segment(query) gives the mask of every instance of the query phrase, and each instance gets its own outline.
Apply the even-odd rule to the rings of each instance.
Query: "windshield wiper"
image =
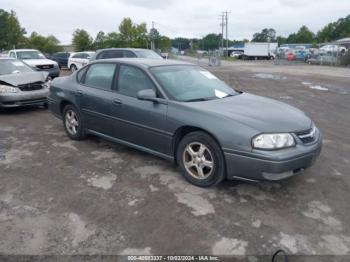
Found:
[[[210,99],[204,98],[198,98],[194,99],[185,100],[182,102],[196,102],[203,101],[207,101]]]

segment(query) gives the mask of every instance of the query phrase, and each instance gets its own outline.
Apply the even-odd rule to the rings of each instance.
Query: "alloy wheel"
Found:
[[[65,122],[67,130],[71,135],[76,135],[78,131],[79,124],[78,119],[76,113],[72,110],[68,110],[66,113],[65,118]]]
[[[194,142],[187,145],[183,153],[183,163],[186,170],[190,175],[196,179],[204,180],[208,178],[212,174],[214,167],[214,160],[212,154],[207,146],[202,143],[198,142]]]

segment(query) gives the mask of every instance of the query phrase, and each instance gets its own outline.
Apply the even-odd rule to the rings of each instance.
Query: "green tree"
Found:
[[[134,25],[135,37],[135,39],[132,45],[132,47],[141,48],[146,48],[148,44],[148,40],[147,27],[146,23],[142,23],[138,25]]]
[[[83,29],[76,29],[73,34],[73,38],[72,42],[76,52],[89,50],[92,48],[93,40],[89,33]]]
[[[11,49],[15,47],[18,48],[23,47],[25,44],[25,38],[24,36],[26,33],[25,29],[21,27],[21,26],[14,11],[8,12],[2,9],[0,9],[0,50],[3,49]]]
[[[275,42],[276,40],[276,30],[272,28],[265,28],[259,33],[255,33],[253,36],[252,42]]]
[[[346,16],[348,17],[338,19],[338,21],[331,23],[327,25],[317,33],[317,40],[320,42],[326,42],[336,40],[341,38],[350,37],[350,15]]]
[[[42,52],[51,54],[60,51],[64,50],[63,49],[60,45],[59,47],[59,41],[55,36],[51,35],[47,37],[37,34],[39,33],[33,32],[27,40],[27,47],[28,47],[42,51]]]
[[[209,34],[202,39],[202,45],[204,50],[213,50],[218,49],[220,41],[221,41],[221,34],[216,34],[212,33],[210,34]]]
[[[106,42],[107,38],[104,32],[103,31],[99,31],[93,43],[93,49],[95,50],[102,49],[106,47]]]
[[[147,27],[145,23],[138,24],[134,24],[132,20],[129,18],[124,18],[119,26],[119,30],[122,41],[124,41],[125,42],[127,47],[134,47],[143,48],[147,47],[147,41],[148,37],[147,32]]]
[[[179,37],[172,40],[172,46],[180,50],[185,50],[190,48],[190,39]]]
[[[165,36],[161,36],[156,40],[155,44],[157,49],[161,49],[163,51],[169,51],[171,48],[171,42],[170,38],[169,38]]]
[[[126,44],[123,40],[121,34],[114,32],[110,32],[106,37],[105,43],[104,47],[106,48],[110,48],[115,47],[113,48],[124,47],[128,46]]]
[[[314,33],[309,30],[306,26],[302,26],[297,33],[292,34],[287,38],[287,42],[290,43],[311,43],[313,42],[315,37]]]

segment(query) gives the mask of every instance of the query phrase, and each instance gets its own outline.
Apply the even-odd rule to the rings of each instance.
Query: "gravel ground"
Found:
[[[230,255],[269,255],[281,248],[292,254],[345,255],[350,253],[350,204],[349,199],[350,193],[350,69],[313,66],[276,66],[269,62],[236,62],[209,69],[216,75],[240,90],[274,98],[302,109],[315,121],[324,134],[323,152],[316,164],[302,175],[277,183],[263,183],[253,184],[230,181],[209,189],[201,189],[187,184],[173,164],[144,153],[93,137],[79,142],[69,140],[64,131],[62,123],[46,110],[38,108],[4,110],[0,111],[0,254],[207,254]]]

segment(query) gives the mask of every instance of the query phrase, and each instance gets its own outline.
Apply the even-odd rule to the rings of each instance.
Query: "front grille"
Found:
[[[43,86],[43,82],[36,82],[34,83],[26,84],[18,86],[18,88],[22,91],[30,91],[39,90],[44,88]]]
[[[41,70],[46,70],[51,69],[55,66],[53,65],[37,65],[36,67]]]
[[[303,143],[306,144],[314,142],[316,138],[316,128],[314,127],[310,129],[305,131],[297,132],[296,134]]]

